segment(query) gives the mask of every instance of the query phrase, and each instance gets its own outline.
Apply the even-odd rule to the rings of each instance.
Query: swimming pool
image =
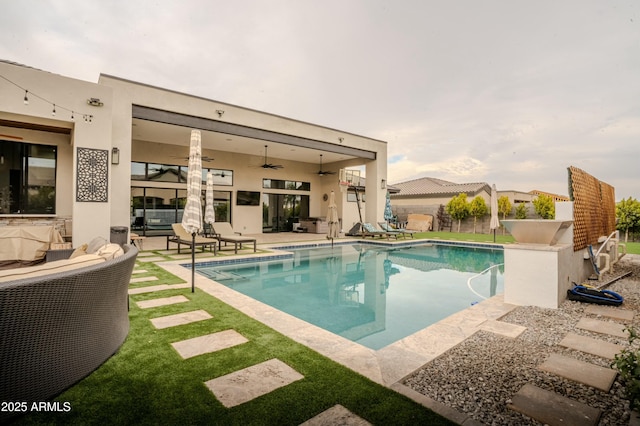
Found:
[[[300,248],[287,247],[288,254],[275,256],[263,261],[252,259],[247,263],[221,264],[217,262],[197,264],[197,272],[250,297],[317,326],[375,350],[379,349],[416,332],[450,315],[503,291],[503,267],[503,253],[502,249],[433,244],[419,244],[401,247],[371,244],[342,244],[342,245]]]

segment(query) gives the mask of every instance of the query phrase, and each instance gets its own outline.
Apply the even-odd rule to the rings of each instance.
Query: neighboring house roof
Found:
[[[570,198],[567,196],[556,194],[538,190],[532,190],[528,192],[533,195],[545,195],[549,196],[555,201],[570,201]]]
[[[456,195],[460,193],[464,193],[471,195],[484,191],[491,193],[491,188],[488,183],[484,182],[469,183],[459,184],[435,178],[425,177],[392,185],[401,191],[391,197],[414,197],[440,195]]]
[[[365,190],[366,182],[366,178],[364,177],[360,177],[359,180],[359,185],[354,185],[349,187],[357,187],[358,191],[363,191]],[[393,185],[391,185],[387,184],[386,187],[387,191],[392,195],[399,192],[401,190],[400,189]]]

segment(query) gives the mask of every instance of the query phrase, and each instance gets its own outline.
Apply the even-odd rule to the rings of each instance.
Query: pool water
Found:
[[[414,333],[450,315],[503,291],[503,266],[493,266],[503,264],[503,250],[497,249],[431,244],[397,247],[363,244],[342,245],[288,250],[293,255],[283,259],[217,266],[197,265],[197,272],[250,297],[317,326],[375,350],[379,349]]]

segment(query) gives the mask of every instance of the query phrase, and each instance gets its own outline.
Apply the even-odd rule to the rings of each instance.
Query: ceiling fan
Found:
[[[335,172],[329,171],[323,171],[322,168],[322,160],[323,154],[320,154],[320,170],[316,173],[320,176],[331,175],[335,174]]]
[[[281,165],[272,164],[267,162],[267,150],[268,146],[266,144],[265,147],[265,160],[264,164],[259,167],[261,167],[265,169],[280,169],[284,167]]]

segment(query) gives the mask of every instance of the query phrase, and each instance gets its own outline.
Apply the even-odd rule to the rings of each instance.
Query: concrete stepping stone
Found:
[[[627,337],[627,333],[623,331],[624,325],[616,323],[589,318],[584,317],[577,323],[576,328],[577,328],[602,334],[607,334],[618,337]]]
[[[614,359],[615,355],[620,353],[624,348],[624,346],[585,336],[569,332],[559,344],[561,346],[609,359]]]
[[[277,389],[304,378],[301,374],[296,371],[283,362],[277,359],[272,359],[261,363],[205,382],[205,384],[219,401],[227,408],[239,405]]]
[[[509,408],[550,426],[597,426],[601,415],[601,410],[594,408],[558,394],[542,389],[530,384],[525,384],[516,394],[512,399],[512,403],[508,405]]]
[[[184,296],[181,295],[177,296],[163,298],[160,298],[142,301],[135,303],[142,309],[146,309],[156,307],[163,306],[180,303],[189,302],[189,300]]]
[[[164,257],[156,256],[152,257],[145,257],[141,259],[139,259],[139,262],[159,262],[168,260]]]
[[[336,425],[353,426],[366,426],[372,424],[354,414],[343,406],[339,404],[337,404],[314,417],[301,424],[300,426],[332,426]]]
[[[171,284],[173,285],[164,284],[153,286],[149,286],[129,289],[127,294],[131,295],[147,293],[175,289],[190,288],[192,284],[186,283],[179,284]]]
[[[145,282],[154,281],[158,280],[158,278],[154,276],[151,276],[147,277],[139,277],[130,279],[130,283],[136,283]]]
[[[634,317],[634,311],[624,309],[617,307],[597,305],[590,305],[585,309],[585,313],[596,315],[604,316],[610,318],[623,321],[632,321]]]
[[[148,270],[141,269],[137,269],[132,271],[132,274],[137,274],[146,273],[147,271]]]
[[[546,371],[577,382],[608,392],[616,378],[617,372],[612,369],[599,366],[572,358],[557,354],[551,354],[549,358],[537,368],[541,370]]]
[[[160,317],[154,318],[150,320],[154,326],[158,329],[162,329],[171,327],[176,326],[183,325],[208,319],[213,317],[207,312],[203,310],[197,310],[183,313]]]
[[[208,353],[210,353],[235,346],[248,342],[246,338],[234,330],[227,330],[193,338],[173,343],[171,344],[184,360],[185,359]]]

